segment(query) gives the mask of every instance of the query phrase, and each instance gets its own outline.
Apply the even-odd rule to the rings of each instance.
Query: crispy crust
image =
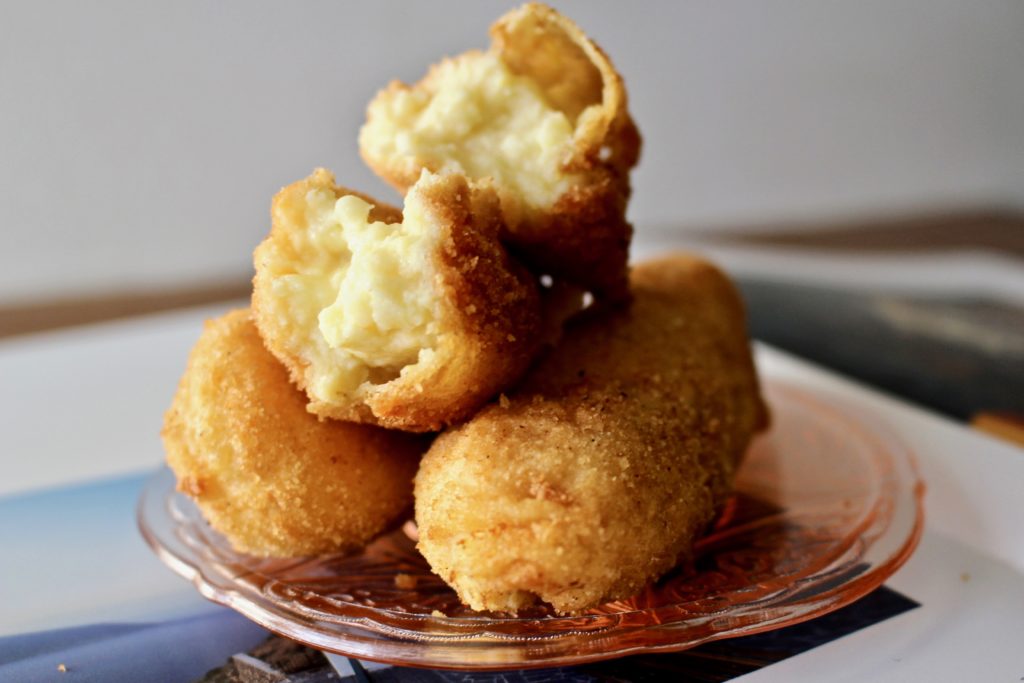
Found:
[[[530,207],[514,192],[498,187],[511,244],[535,270],[560,277],[592,290],[598,297],[612,301],[628,297],[627,259],[633,229],[624,216],[631,191],[629,172],[638,161],[642,139],[628,111],[624,83],[605,53],[573,22],[545,5],[531,3],[504,15],[491,27],[492,48],[513,72],[530,77],[543,89],[551,104],[566,113],[576,124],[573,147],[566,156],[561,171],[578,176],[567,190],[548,207]],[[367,164],[379,175],[403,193],[415,182],[423,168],[435,170],[441,165],[435,160],[392,155],[376,156],[365,142],[366,131],[376,118],[385,116],[387,102],[398,92],[411,89],[435,91],[438,69],[434,66],[424,79],[412,87],[396,81],[380,92],[367,108],[367,122],[360,137],[360,151]],[[594,103],[602,105],[581,117],[583,110]],[[472,59],[480,53],[470,52],[454,59]]]
[[[305,397],[289,383],[286,371],[264,347],[246,310],[239,310],[207,323],[194,349],[165,420],[162,434],[168,461],[178,478],[178,489],[194,499],[212,526],[226,535],[236,549],[262,556],[301,556],[359,548],[402,517],[411,504],[412,479],[421,453],[429,443],[423,438],[362,425],[320,421],[305,410]]]
[[[629,597],[687,556],[693,544],[730,492],[734,472],[753,434],[767,423],[748,344],[741,302],[727,278],[707,263],[682,255],[637,267],[632,274],[634,301],[628,310],[585,312],[572,322],[561,344],[527,376],[520,388],[506,399],[484,409],[465,425],[440,435],[420,465],[415,491],[420,550],[435,571],[474,609],[512,611],[541,599],[563,613],[575,613],[608,600]]]
[[[415,193],[439,234],[433,266],[441,333],[432,359],[408,366],[399,377],[370,389],[362,399],[346,399],[331,403],[311,398],[308,409],[319,416],[367,423],[410,431],[435,431],[469,416],[494,395],[520,378],[541,345],[541,306],[536,279],[508,254],[497,238],[502,221],[496,195],[486,188],[472,188],[458,175],[426,176],[409,191]],[[256,249],[253,306],[255,321],[268,348],[284,363],[297,386],[308,390],[319,370],[289,340],[289,333],[269,311],[274,279],[281,273],[281,264],[291,262],[296,256],[290,245],[289,232],[306,227],[293,215],[295,203],[313,188],[329,189],[337,197],[355,193],[376,207],[370,219],[398,223],[403,217],[398,210],[334,184],[333,176],[322,168],[305,180],[284,188],[273,201],[273,227],[269,237]]]

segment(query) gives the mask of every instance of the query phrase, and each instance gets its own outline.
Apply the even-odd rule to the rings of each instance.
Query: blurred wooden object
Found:
[[[978,210],[902,217],[886,220],[837,223],[825,228],[816,228],[812,225],[800,225],[793,227],[762,228],[756,231],[727,231],[723,233],[702,232],[701,236],[717,241],[770,246],[852,251],[873,251],[958,250],[981,249],[1024,258],[1024,214],[1018,211],[999,209],[980,209]]]
[[[0,306],[0,338],[116,319],[249,297],[251,290],[250,282],[220,283],[155,292],[137,293],[126,292],[112,295],[64,299],[29,305],[15,306]]]
[[[974,428],[1015,444],[1024,447],[1024,419],[1021,415],[1002,413],[980,413],[973,418],[971,423]]]

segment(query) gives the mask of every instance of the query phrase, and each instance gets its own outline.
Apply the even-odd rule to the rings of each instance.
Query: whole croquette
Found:
[[[287,371],[263,345],[247,310],[237,310],[207,324],[193,351],[165,420],[162,434],[168,462],[178,478],[178,489],[193,498],[210,524],[227,537],[236,549],[260,556],[304,556],[359,548],[398,520],[411,508],[412,480],[421,454],[429,443],[422,437],[363,425],[321,420],[306,411],[305,395],[289,383]]]
[[[255,251],[253,315],[265,344],[289,370],[292,380],[309,395],[309,410],[321,416],[411,431],[433,431],[466,417],[520,377],[544,342],[542,304],[537,279],[507,253],[499,238],[501,216],[496,195],[491,189],[470,187],[461,175],[423,173],[406,197],[403,212],[336,185],[331,174],[323,169],[283,189],[273,200],[271,233]]]
[[[498,192],[510,242],[533,269],[590,289],[599,299],[612,300],[626,296],[628,250],[633,230],[624,215],[631,190],[629,174],[639,157],[641,138],[629,113],[624,82],[605,53],[572,21],[545,5],[530,3],[503,15],[491,28],[492,46],[487,52],[471,51],[439,63],[414,87],[394,81],[368,105],[367,120],[360,133],[360,151],[368,166],[403,193],[415,183],[423,169],[461,172],[475,182],[491,184]]]
[[[730,493],[734,473],[753,434],[767,423],[749,347],[742,305],[729,280],[711,265],[691,257],[679,255],[634,267],[632,278],[633,306],[619,311],[586,311],[571,322],[560,345],[531,371],[517,390],[481,411],[470,421],[439,436],[422,461],[414,490],[420,550],[434,571],[457,591],[462,601],[477,610],[514,611],[540,599],[562,613],[576,613],[609,600],[629,597],[684,559]]]

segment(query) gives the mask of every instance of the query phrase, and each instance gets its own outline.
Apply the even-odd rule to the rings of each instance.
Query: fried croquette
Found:
[[[414,486],[420,550],[435,572],[457,591],[462,601],[477,610],[514,611],[541,599],[560,613],[576,613],[609,600],[627,598],[689,556],[695,538],[704,531],[730,493],[734,473],[753,434],[765,426],[767,417],[747,340],[742,303],[728,279],[710,264],[682,254],[637,266],[632,273],[633,305],[617,311],[585,311],[570,323],[562,343],[532,370],[517,390],[482,410],[472,420],[439,436],[422,461]]]
[[[406,197],[404,213],[334,184],[333,176],[322,168],[306,179],[284,188],[273,200],[271,235],[255,250],[254,319],[267,347],[288,367],[292,379],[309,397],[308,409],[319,416],[373,424],[410,431],[433,431],[466,417],[522,375],[543,341],[539,288],[536,278],[509,255],[498,239],[501,217],[496,194],[488,188],[472,188],[461,175],[423,173]]]
[[[409,189],[424,169],[458,171],[477,181],[492,183],[499,193],[510,241],[535,270],[581,285],[606,299],[623,298],[627,291],[627,259],[632,230],[624,215],[631,190],[628,174],[639,158],[640,135],[628,111],[624,82],[604,52],[570,20],[550,8],[533,3],[507,13],[491,27],[492,44],[488,52],[472,51],[434,65],[423,80],[411,87],[396,81],[380,92],[368,106],[366,122],[360,133],[360,151],[367,164],[402,193]]]
[[[195,500],[206,519],[239,550],[260,556],[293,556],[314,555],[359,548],[410,511],[413,479],[420,456],[428,444],[424,437],[365,425],[319,420],[305,410],[305,396],[289,382],[287,372],[265,348],[246,309],[208,322],[194,349],[165,420],[162,435],[169,464],[178,478],[178,489]]]

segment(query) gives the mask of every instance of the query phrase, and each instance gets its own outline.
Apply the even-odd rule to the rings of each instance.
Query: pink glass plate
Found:
[[[174,491],[174,476],[165,468],[148,482],[137,505],[140,531],[163,562],[192,582],[205,597],[233,608],[274,632],[330,652],[402,665],[439,668],[488,669],[560,666],[647,652],[682,650],[712,640],[750,634],[800,622],[842,607],[873,590],[905,562],[917,544],[923,526],[923,488],[909,451],[882,425],[844,408],[841,404],[771,380],[765,390],[772,409],[773,429],[754,443],[737,479],[737,493],[710,534],[699,542],[694,568],[679,569],[631,599],[609,603],[576,617],[560,617],[541,607],[515,616],[475,612],[462,606],[453,592],[432,572],[401,529],[377,540],[360,554],[284,560],[257,559],[237,552],[205,523],[192,501]]]

